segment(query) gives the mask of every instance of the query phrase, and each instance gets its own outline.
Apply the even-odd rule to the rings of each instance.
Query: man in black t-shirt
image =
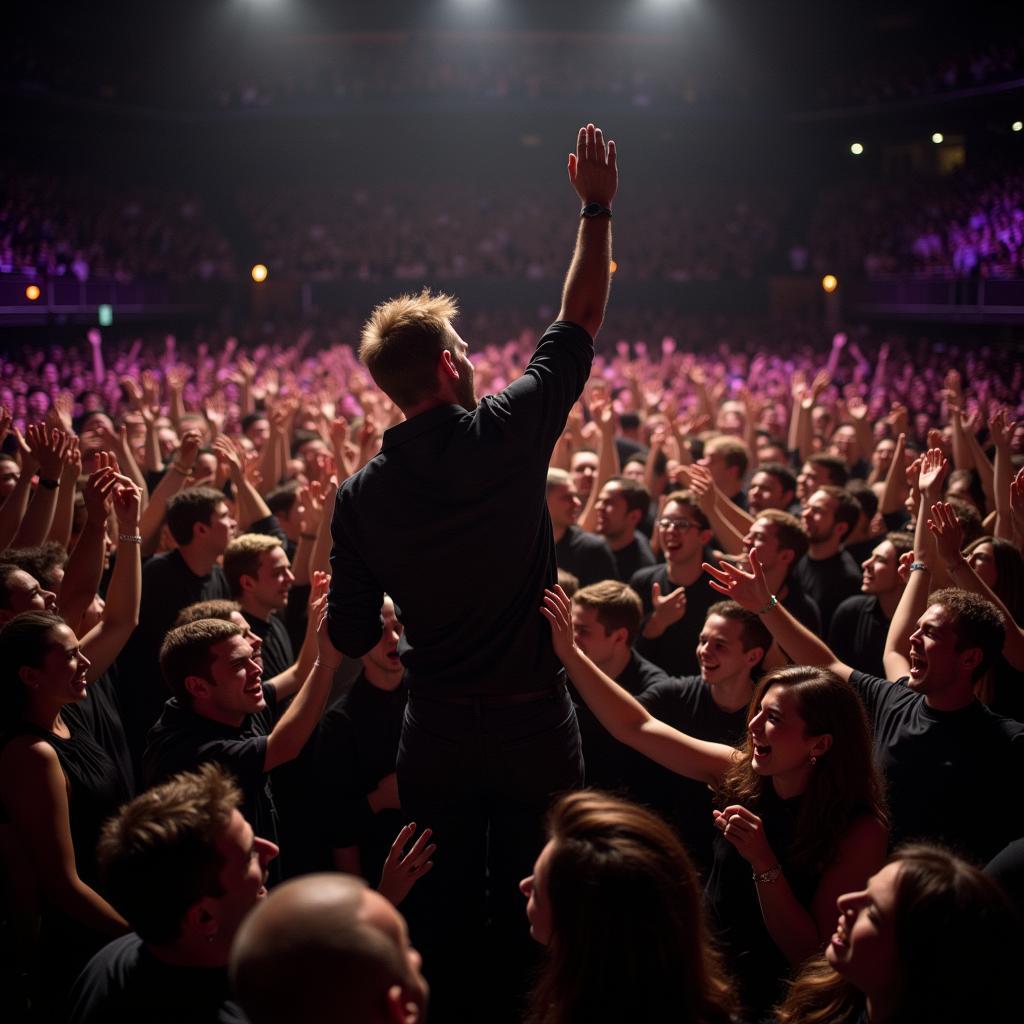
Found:
[[[262,684],[262,672],[240,627],[224,620],[204,619],[171,630],[163,646],[159,663],[165,680],[174,695],[150,733],[143,764],[145,783],[151,786],[181,771],[189,771],[206,762],[217,762],[237,779],[243,794],[243,811],[259,832],[274,840],[277,835],[276,813],[268,772],[298,755],[316,725],[330,689],[334,671],[341,662],[322,624],[317,634],[319,655],[312,672],[284,714],[278,715],[278,703],[292,694]]]
[[[817,488],[806,501],[802,515],[810,543],[808,553],[794,566],[793,577],[803,593],[814,600],[820,611],[823,629],[827,632],[834,611],[842,601],[860,591],[861,571],[856,562],[842,547],[844,538],[850,533],[860,514],[860,508],[854,499],[839,487],[828,486]]]
[[[266,676],[271,678],[285,671],[296,659],[287,629],[278,614],[286,607],[295,577],[291,571],[288,557],[279,539],[268,535],[247,533],[233,539],[225,551],[223,567],[234,600],[239,602],[243,616],[262,641],[263,670]]]
[[[546,498],[548,512],[551,522],[558,568],[570,572],[585,586],[606,579],[617,579],[616,563],[606,540],[602,537],[584,530],[575,524],[583,507],[571,476],[563,470],[551,467],[547,473]]]
[[[572,623],[575,643],[602,671],[635,697],[654,684],[669,678],[665,672],[638,654],[633,647],[641,626],[644,611],[639,596],[627,585],[615,580],[607,580],[579,589],[572,597]],[[589,786],[610,790],[625,788],[629,762],[639,755],[612,737],[583,702],[575,698],[583,747],[585,782]]]
[[[628,477],[617,476],[608,480],[602,488],[596,503],[596,532],[605,539],[612,553],[616,566],[616,579],[626,583],[641,569],[658,563],[647,538],[638,528],[650,508],[650,496],[645,487]]]
[[[747,734],[748,709],[754,693],[756,676],[773,637],[756,616],[732,601],[718,601],[710,607],[697,644],[700,675],[663,679],[638,694],[638,700],[654,717],[698,739],[739,747]],[[679,775],[645,758],[636,757],[631,763],[630,787],[637,799],[654,807],[676,828],[701,872],[710,868],[713,837],[712,794],[707,786]]]
[[[257,834],[239,811],[241,794],[228,775],[211,764],[182,775],[135,798],[105,825],[97,855],[107,896],[135,930],[102,948],[85,967],[70,996],[68,1021],[74,1024],[132,1024],[143,1020],[160,1024],[192,1020],[230,1024],[245,1024],[246,1016],[232,1000],[226,968],[232,941],[243,918],[267,893],[268,868],[278,853],[276,845]]]
[[[713,535],[707,518],[689,491],[677,491],[669,495],[658,523],[661,546],[666,558],[664,563],[640,570],[631,578],[630,585],[641,597],[647,617],[637,644],[637,651],[669,674],[674,676],[695,675],[698,669],[695,651],[707,610],[717,599],[701,567],[704,550]]]

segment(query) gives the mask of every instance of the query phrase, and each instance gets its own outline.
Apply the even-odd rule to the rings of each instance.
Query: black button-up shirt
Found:
[[[437,695],[495,694],[535,691],[554,684],[562,669],[551,647],[549,625],[540,613],[544,588],[556,582],[556,565],[551,525],[546,504],[546,476],[551,452],[589,375],[594,348],[589,334],[574,324],[558,321],[544,335],[523,375],[498,394],[483,398],[472,413],[455,404],[436,407],[386,431],[381,452],[340,487],[334,513],[329,629],[333,645],[352,658],[362,656],[378,642],[381,632],[379,613],[385,591],[393,597],[412,649],[402,655],[411,692],[421,688]]]

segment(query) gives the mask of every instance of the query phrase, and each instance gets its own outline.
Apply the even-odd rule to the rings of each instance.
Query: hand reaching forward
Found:
[[[436,850],[436,844],[429,843],[432,832],[426,827],[406,854],[405,846],[416,831],[416,823],[410,823],[402,828],[395,840],[384,864],[378,890],[384,896],[395,906],[399,905],[419,878],[430,871],[433,866],[431,858]]]
[[[563,663],[575,653],[575,647],[571,619],[571,601],[560,586],[556,585],[553,589],[544,589],[544,603],[540,611],[548,620],[551,626],[552,645],[556,654]]]
[[[756,873],[766,872],[778,863],[765,834],[762,819],[752,812],[740,805],[730,805],[722,811],[713,810],[714,825],[748,862]]]
[[[610,140],[605,144],[603,132],[592,124],[579,129],[576,152],[568,156],[568,173],[571,184],[584,204],[595,202],[610,208],[617,186],[616,143]]]
[[[751,550],[748,558],[751,569],[749,573],[728,562],[720,561],[718,569],[704,562],[703,568],[711,578],[709,582],[711,587],[720,593],[735,601],[748,611],[759,612],[769,603],[772,597],[767,584],[758,554],[755,550]]]
[[[941,494],[941,486],[948,467],[948,461],[941,450],[937,448],[930,448],[922,458],[918,486],[922,494],[932,500],[936,500]]]

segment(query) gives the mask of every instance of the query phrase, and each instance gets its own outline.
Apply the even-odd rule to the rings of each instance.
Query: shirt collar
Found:
[[[382,440],[382,451],[407,443],[435,429],[445,423],[458,418],[471,415],[466,409],[458,405],[440,405],[417,415],[410,420],[406,420],[386,430]]]

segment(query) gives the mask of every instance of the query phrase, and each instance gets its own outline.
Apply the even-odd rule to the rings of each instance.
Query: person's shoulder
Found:
[[[0,748],[0,770],[10,778],[22,771],[39,771],[60,762],[55,748],[45,737],[31,733],[12,733],[5,737]]]
[[[636,571],[632,576],[629,582],[630,587],[635,590],[640,591],[650,588],[654,580],[658,578],[664,567],[664,563],[657,563],[653,565],[644,567]]]
[[[979,702],[977,712],[988,730],[996,736],[1014,744],[1015,748],[1019,749],[1020,754],[1024,757],[1024,723],[997,713]]]
[[[591,351],[593,350],[593,340],[590,334],[582,327],[570,321],[556,321],[549,326],[539,340],[535,353],[540,351],[541,347],[551,343],[578,345]]]
[[[132,968],[138,963],[143,944],[138,934],[132,932],[111,941],[97,951],[88,962],[83,973],[95,975],[102,974],[114,976]]]
[[[924,699],[923,695],[914,692],[906,686],[906,678],[894,681],[887,680],[855,669],[851,674],[849,682],[865,699],[869,699],[872,704],[886,704],[892,706],[900,705],[909,708],[923,703]]]
[[[707,688],[699,676],[686,676],[680,677],[670,676],[662,672],[661,678],[645,689],[640,700],[681,701],[699,700]]]
[[[857,617],[873,611],[877,604],[877,600],[874,595],[864,594],[854,594],[841,601],[833,615],[833,626],[837,618],[848,616]]]
[[[601,536],[574,525],[567,533],[571,546],[578,549],[601,550],[610,550],[605,539]]]

